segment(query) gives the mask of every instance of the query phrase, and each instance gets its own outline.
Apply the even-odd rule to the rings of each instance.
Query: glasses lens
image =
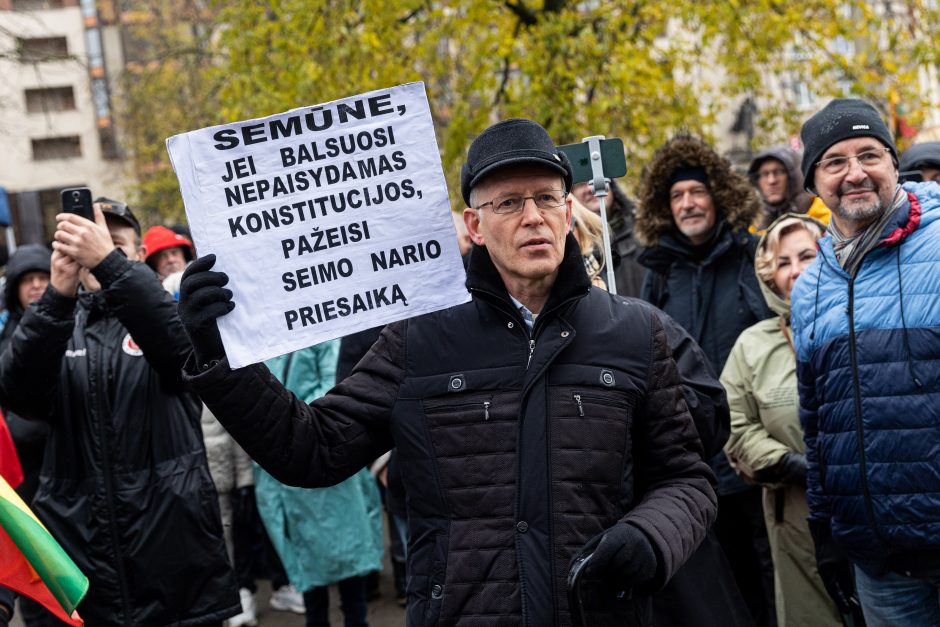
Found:
[[[537,206],[541,209],[549,209],[558,207],[564,204],[565,194],[562,190],[550,190],[546,191],[540,192],[534,197]]]
[[[823,170],[831,174],[836,174],[842,171],[848,163],[848,158],[842,157],[836,157],[823,161],[822,164]]]
[[[524,198],[519,195],[509,195],[498,197],[493,199],[492,204],[493,213],[502,214],[513,213],[520,210],[524,202]]]

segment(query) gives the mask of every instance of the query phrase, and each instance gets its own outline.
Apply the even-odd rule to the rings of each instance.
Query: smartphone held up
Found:
[[[92,197],[90,189],[85,187],[69,188],[61,190],[60,194],[62,211],[68,213],[73,213],[90,220],[94,221],[94,216],[92,202]]]

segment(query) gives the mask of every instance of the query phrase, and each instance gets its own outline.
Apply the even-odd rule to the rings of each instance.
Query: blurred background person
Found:
[[[0,335],[0,354],[5,350],[27,307],[41,297],[49,284],[51,251],[45,246],[36,244],[19,246],[8,262],[5,275],[4,302],[8,317]],[[25,503],[30,504],[37,490],[49,428],[47,423],[25,419],[4,407],[3,411],[23,472],[23,481],[15,490]],[[36,627],[61,624],[55,617],[39,604],[25,597],[19,597],[20,615],[26,627]]]
[[[600,216],[585,207],[572,194],[572,221],[571,228],[579,245],[586,272],[592,283],[597,286],[606,289],[606,273],[604,269],[605,255],[603,248],[602,222]]]
[[[747,172],[752,183],[759,192],[763,206],[751,225],[761,234],[772,222],[785,213],[809,214],[828,225],[829,211],[824,204],[804,189],[803,178],[800,168],[801,155],[788,145],[780,144],[769,148],[757,154],[751,162]]]
[[[740,475],[763,486],[763,510],[773,558],[776,614],[779,627],[838,627],[841,623],[837,608],[828,595],[817,570],[814,547],[807,520],[809,513],[806,497],[806,463],[803,433],[799,421],[795,355],[790,326],[790,291],[796,279],[817,257],[816,241],[823,235],[825,226],[807,215],[785,214],[771,224],[758,245],[755,266],[761,289],[769,306],[779,316],[759,322],[742,332],[732,350],[721,376],[731,410],[731,435],[725,450]]]
[[[899,161],[899,170],[902,172],[919,171],[923,181],[932,181],[940,183],[940,141],[934,141],[915,144],[901,154]]]
[[[194,246],[189,238],[173,231],[166,227],[157,225],[152,227],[145,232],[143,238],[143,243],[146,253],[145,261],[158,275],[162,281],[175,272],[182,272],[185,268],[195,257]]]
[[[612,262],[615,275],[617,293],[622,296],[639,297],[645,274],[645,269],[637,260],[641,248],[634,237],[634,228],[636,207],[619,185],[614,181],[610,181],[609,193],[604,199],[610,234]],[[600,199],[594,195],[591,185],[585,182],[572,185],[571,194],[581,205],[599,216],[600,212]],[[602,271],[599,275],[603,278],[607,271]]]
[[[290,581],[297,590],[303,591],[307,627],[329,627],[329,585],[337,583],[345,627],[368,627],[366,574],[380,570],[384,548],[380,499],[376,483],[369,470],[364,468],[343,482],[328,488],[306,489],[283,485],[255,464],[256,497],[259,511],[272,543],[280,557]],[[310,402],[323,395],[334,385],[339,345],[339,341],[330,341],[265,361],[271,373],[303,402]]]

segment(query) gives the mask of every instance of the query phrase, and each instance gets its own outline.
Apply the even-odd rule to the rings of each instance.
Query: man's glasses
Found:
[[[531,196],[524,196],[520,194],[507,194],[499,196],[474,208],[478,210],[491,205],[493,213],[502,215],[516,213],[522,211],[527,200],[532,199],[540,210],[554,209],[565,205],[566,194],[565,190],[543,190]]]
[[[756,179],[761,180],[772,177],[778,178],[787,175],[787,170],[783,168],[775,168],[770,170],[760,171],[756,172]]]
[[[853,156],[839,156],[821,160],[816,163],[816,166],[823,170],[826,174],[833,175],[840,175],[847,171],[851,160],[856,159],[861,167],[865,169],[876,167],[883,162],[884,155],[888,152],[887,148],[868,150]]]

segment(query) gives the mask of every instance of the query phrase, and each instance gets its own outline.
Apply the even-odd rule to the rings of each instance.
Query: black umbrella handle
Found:
[[[567,590],[569,606],[569,610],[572,618],[572,627],[588,627],[584,608],[581,596],[581,589],[582,575],[593,553],[588,553],[577,558],[569,570],[567,581]]]

